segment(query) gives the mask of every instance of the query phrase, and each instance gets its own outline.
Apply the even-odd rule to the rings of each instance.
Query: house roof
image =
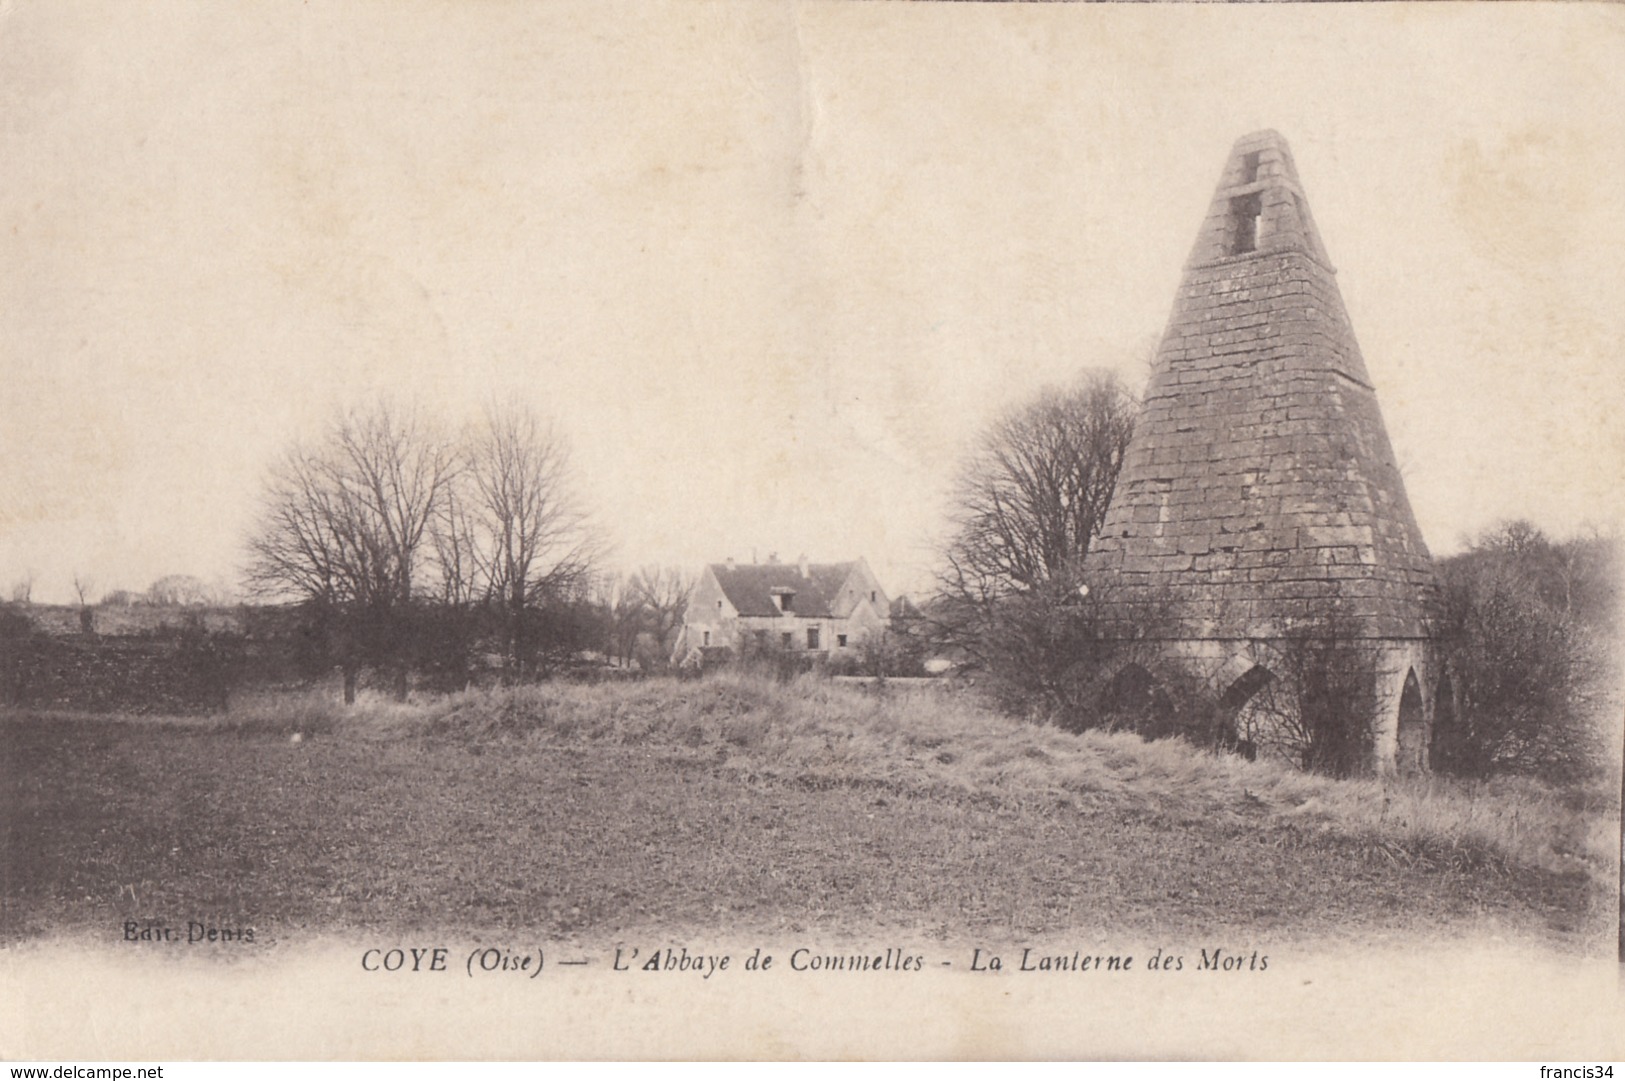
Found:
[[[728,600],[741,616],[775,616],[781,613],[771,596],[776,592],[794,592],[791,615],[812,618],[831,618],[833,601],[857,564],[852,562],[825,564],[808,564],[807,575],[803,576],[798,563],[742,564],[711,564],[710,568]]]

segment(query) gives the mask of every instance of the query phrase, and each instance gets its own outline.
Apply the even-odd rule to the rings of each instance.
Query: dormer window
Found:
[[[795,591],[787,587],[774,587],[770,591],[777,608],[780,612],[789,613],[793,611]]]

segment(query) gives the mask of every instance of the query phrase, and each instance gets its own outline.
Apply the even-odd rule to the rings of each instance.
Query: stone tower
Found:
[[[1246,135],[1234,145],[1190,255],[1105,523],[1086,566],[1128,597],[1156,593],[1167,613],[1156,630],[1165,660],[1195,674],[1234,717],[1254,690],[1282,673],[1288,644],[1332,626],[1374,658],[1365,765],[1380,771],[1424,769],[1440,681],[1430,627],[1436,592],[1432,564],[1406,497],[1374,391],[1286,142],[1274,131]]]

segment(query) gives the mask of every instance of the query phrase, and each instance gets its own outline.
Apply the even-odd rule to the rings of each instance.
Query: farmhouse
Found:
[[[728,649],[737,654],[788,651],[834,658],[856,651],[866,639],[886,629],[890,602],[865,560],[814,565],[803,558],[796,563],[738,564],[731,560],[706,566],[690,597],[675,653],[680,660],[695,650]]]

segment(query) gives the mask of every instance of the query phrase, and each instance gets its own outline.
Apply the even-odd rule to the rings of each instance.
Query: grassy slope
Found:
[[[343,712],[316,700],[272,702],[200,726],[21,716],[0,723],[3,902],[0,937],[79,929],[110,936],[122,918],[243,920],[274,936],[351,927],[531,928],[599,936],[643,928],[803,930],[866,937],[901,928],[949,937],[1135,933],[1187,936],[1228,931],[1289,937],[1501,928],[1584,949],[1607,936],[1613,841],[1606,814],[1576,810],[1543,790],[1333,781],[1115,734],[1072,735],[1013,722],[938,695],[877,695],[808,679],[788,688],[726,676],[698,683],[542,687]]]

